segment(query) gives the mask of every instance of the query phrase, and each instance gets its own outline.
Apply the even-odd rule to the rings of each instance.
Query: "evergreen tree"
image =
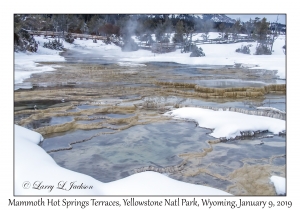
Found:
[[[183,41],[184,28],[183,21],[179,20],[176,24],[175,29],[175,33],[173,38],[173,42],[176,43],[182,43]]]
[[[237,19],[237,20],[233,25],[231,29],[233,37],[233,40],[237,40],[238,39],[238,35],[241,31],[241,27],[242,27],[240,19]]]
[[[167,33],[169,37],[169,34],[173,32],[173,26],[172,22],[168,16],[167,17],[166,15],[165,20],[163,24],[164,30],[165,28],[165,33]]]
[[[224,39],[226,26],[224,23],[222,23],[218,25],[218,29],[221,35],[221,39]]]
[[[152,18],[148,18],[142,22],[144,23],[142,24],[145,32],[148,33],[148,32],[151,33],[155,31],[156,25]]]
[[[255,18],[254,24],[255,28],[254,33],[254,37],[257,41],[257,45],[255,54],[259,55],[263,55],[264,54],[268,55],[272,54],[271,48],[269,44],[270,44],[269,40],[268,39],[269,27],[269,23],[268,23],[266,18],[264,18],[261,20],[258,19],[260,18]]]
[[[252,19],[250,17],[250,20],[244,23],[243,26],[244,27],[249,38],[251,37],[253,32],[254,32],[254,24]]]
[[[19,32],[23,25],[22,15],[16,14],[14,16],[14,32],[17,33]]]
[[[155,33],[156,41],[158,42],[162,41],[164,34],[165,30],[164,32],[164,27],[162,21],[163,20],[159,20],[159,21],[156,27]]]
[[[256,18],[254,22],[255,29],[254,32],[254,36],[256,40],[260,43],[266,43],[268,33],[269,29],[269,23],[268,23],[266,18],[263,18],[260,22],[259,18]]]
[[[269,27],[270,23],[269,22],[268,23],[266,18],[263,18],[261,21],[259,18],[255,18],[254,22],[254,26],[255,26],[253,38],[256,39],[257,43],[255,55],[270,55],[272,54],[272,50],[271,50],[273,43],[271,43],[268,36],[269,32]]]

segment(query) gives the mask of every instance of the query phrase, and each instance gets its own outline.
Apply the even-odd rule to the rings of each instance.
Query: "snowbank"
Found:
[[[35,39],[39,44],[38,49],[36,53],[26,52],[27,53],[21,52],[15,52],[14,55],[14,65],[15,69],[14,73],[14,83],[17,84],[21,83],[25,80],[23,79],[29,78],[31,74],[44,72],[47,71],[51,71],[55,70],[55,66],[53,65],[48,66],[50,65],[44,66],[37,63],[40,62],[47,62],[62,61],[66,61],[63,57],[59,55],[59,51],[57,51],[45,48],[42,47],[44,42],[49,41],[46,39],[41,38],[43,37],[34,37]]]
[[[135,53],[136,56],[130,56],[126,57],[125,53],[121,56],[124,57],[120,60],[126,61],[139,62],[139,63],[152,61],[159,62],[175,62],[183,64],[198,65],[233,65],[236,63],[241,63],[244,67],[249,66],[253,69],[257,69],[276,70],[279,78],[285,79],[286,75],[285,60],[286,60],[285,55],[282,50],[282,46],[285,45],[285,39],[281,36],[275,41],[273,49],[274,51],[272,55],[252,55],[255,51],[256,46],[255,42],[247,43],[249,42],[244,42],[229,44],[203,44],[197,46],[202,48],[206,56],[201,58],[195,57],[189,57],[191,53],[181,53],[179,49],[174,52],[163,54],[155,54],[155,57],[150,51],[147,55],[142,49]],[[235,52],[235,50],[241,47],[241,45],[248,45],[252,43],[252,47],[250,47],[251,54],[249,55]]]
[[[181,182],[172,179],[164,175],[153,172],[145,172],[136,174],[120,180],[108,183],[103,183],[89,176],[65,169],[57,165],[50,155],[45,152],[42,148],[37,145],[43,138],[40,134],[17,125],[15,125],[15,195],[231,195],[223,191],[209,187]],[[72,181],[77,186],[75,190],[72,186]]]
[[[274,185],[277,195],[286,195],[286,179],[282,177],[276,176],[272,176],[270,179],[271,181]]]
[[[228,111],[217,111],[206,109],[191,107],[184,107],[166,113],[163,115],[170,116],[177,118],[188,119],[195,120],[199,126],[207,128],[214,129],[210,135],[216,138],[224,137],[229,138],[233,138],[240,135],[240,131],[248,131],[267,130],[276,134],[285,130],[285,122],[286,121],[267,117],[251,115],[240,113]]]
[[[279,78],[285,79],[286,75],[286,63],[285,54],[283,53],[282,48],[285,44],[285,35],[281,35],[274,41],[273,51],[274,51],[272,55],[252,55],[255,51],[256,43],[248,43],[247,42],[228,44],[203,44],[198,46],[202,48],[206,56],[201,58],[189,57],[190,53],[181,53],[179,48],[174,52],[163,54],[154,54],[150,51],[146,50],[140,50],[132,52],[122,52],[120,47],[113,44],[111,45],[107,45],[100,41],[94,44],[92,40],[82,40],[76,39],[72,45],[66,42],[63,43],[65,48],[76,51],[83,54],[90,54],[94,56],[114,58],[120,62],[131,62],[135,63],[154,62],[175,62],[183,64],[196,65],[233,65],[236,63],[240,63],[244,66],[249,66],[256,69],[276,70]],[[42,37],[35,36],[35,40],[39,43],[38,51],[35,53],[15,53],[15,84],[20,83],[34,73],[38,73],[44,71],[51,71],[55,70],[55,66],[41,66],[36,64],[37,62],[46,61],[64,61],[64,57],[60,56],[58,51],[43,48],[43,43],[52,38],[45,39]],[[241,47],[241,45],[247,45],[252,44],[251,51],[251,55],[247,55],[235,52],[236,49]],[[209,33],[210,38],[217,38],[220,34],[216,32]],[[201,33],[192,38],[195,40],[202,40]]]
[[[99,183],[94,179],[88,176],[81,174],[59,167],[51,157],[42,148],[37,145],[43,138],[40,134],[17,125],[15,125],[15,195],[46,195],[50,194],[65,195],[71,194],[76,195],[80,195],[101,194],[101,188],[100,190],[101,183]],[[66,181],[70,182],[75,181],[80,184],[83,183],[93,185],[93,189],[89,190],[75,190],[71,191],[57,189],[58,184],[62,181]],[[33,187],[40,188],[39,183],[47,189],[32,189]],[[53,189],[45,186],[54,185]],[[26,185],[27,181],[31,184]],[[30,190],[26,188],[30,186]]]
[[[64,61],[63,57],[56,55],[45,55],[30,53],[15,53],[15,84],[22,83],[24,79],[29,78],[31,74],[35,73],[39,73],[47,71],[51,71],[55,70],[54,65],[47,66],[39,65],[38,66],[37,62],[42,61]]]
[[[285,44],[285,35],[281,35],[274,41],[273,51],[272,55],[254,55],[256,46],[256,42],[244,42],[228,44],[200,44],[197,46],[202,48],[206,56],[201,58],[189,57],[191,53],[181,53],[179,48],[174,52],[162,54],[154,54],[150,51],[146,50],[141,50],[130,52],[122,52],[120,48],[114,45],[106,45],[102,42],[94,43],[90,40],[75,40],[73,45],[68,45],[67,48],[86,54],[94,54],[100,57],[113,57],[122,61],[128,61],[137,63],[152,62],[175,62],[183,64],[196,65],[233,65],[236,63],[240,63],[244,66],[249,66],[255,69],[277,70],[279,78],[285,79],[285,74],[286,70],[285,65],[285,55],[283,52],[282,48]],[[253,46],[249,48],[252,54],[248,55],[235,52],[236,49],[249,44]],[[209,32],[210,38],[217,38],[220,34],[217,32]],[[202,40],[201,33],[200,33],[193,37],[193,41]]]

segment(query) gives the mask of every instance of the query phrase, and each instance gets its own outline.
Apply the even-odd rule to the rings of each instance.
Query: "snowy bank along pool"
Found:
[[[285,177],[286,157],[285,119],[286,115],[286,84],[278,81],[273,71],[242,69],[225,66],[220,67],[206,66],[191,66],[172,63],[146,63],[142,65],[130,65],[113,62],[113,58],[106,63],[104,58],[76,63],[70,54],[66,63],[59,63],[60,67],[55,71],[39,74],[34,74],[23,82],[34,84],[33,88],[16,90],[14,94],[15,112],[15,124],[31,129],[43,135],[45,139],[40,145],[62,167],[91,176],[103,182],[109,182],[145,171],[154,171],[185,182],[210,186],[226,191],[235,195],[276,195],[275,190],[269,179],[273,175]],[[190,116],[177,117],[167,113],[187,107],[197,107],[207,114],[203,122],[207,123],[206,119],[212,119],[215,123],[201,124],[202,122]],[[256,126],[243,127],[249,116]],[[233,124],[232,118],[239,118],[245,122]],[[212,114],[221,112],[228,115],[222,118]],[[225,135],[223,131],[233,129],[231,134]],[[42,65],[51,65],[56,64],[52,62]]]

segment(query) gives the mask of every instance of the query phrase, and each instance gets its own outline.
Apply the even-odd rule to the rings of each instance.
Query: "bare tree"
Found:
[[[24,15],[15,15],[15,20],[18,19],[21,26],[21,28],[25,29],[26,30],[42,30],[46,25],[46,18],[43,16],[45,15],[33,14]]]
[[[277,18],[275,23],[271,24],[271,28],[270,33],[268,37],[270,45],[270,49],[272,53],[273,50],[273,45],[275,41],[278,37],[279,33],[278,28],[278,16],[277,14]]]
[[[53,28],[55,31],[56,32],[57,32],[61,30],[62,30],[62,17],[59,13],[58,15],[56,14],[52,16],[51,21]]]
[[[78,22],[78,20],[76,16],[74,15],[69,14],[65,15],[65,16],[63,29],[68,33],[71,27],[72,28],[73,28],[77,26]]]
[[[89,30],[88,25],[83,21],[80,28],[81,32],[85,34],[88,34]]]
[[[100,28],[104,26],[105,22],[106,21],[98,16],[93,16],[89,22],[88,21],[88,25],[87,23],[89,30],[90,28],[90,33],[96,33],[94,34],[99,35],[100,31]]]
[[[254,22],[253,24],[254,21],[250,18],[251,19],[243,24],[243,25],[246,31],[249,38],[250,38],[252,33],[253,33],[254,29]]]

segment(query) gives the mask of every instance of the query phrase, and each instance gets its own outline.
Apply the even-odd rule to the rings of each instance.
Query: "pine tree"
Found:
[[[173,38],[173,42],[178,43],[182,43],[183,41],[184,28],[183,21],[179,20],[176,24],[175,29],[175,33]]]
[[[173,26],[172,21],[168,18],[170,17],[166,16],[165,20],[163,24],[163,25],[165,32],[166,34],[167,32],[167,36],[170,36],[170,33],[174,32],[173,31]]]
[[[240,33],[242,25],[241,26],[241,22],[240,19],[237,19],[237,20],[233,25],[231,29],[232,29],[233,39],[236,40],[238,39],[238,33]]]
[[[165,31],[164,28],[162,21],[163,20],[159,20],[159,21],[156,27],[155,33],[156,41],[158,42],[162,41],[164,34]]]
[[[268,55],[272,54],[271,48],[269,44],[270,44],[269,40],[268,39],[269,27],[269,23],[266,18],[263,18],[260,22],[259,18],[255,18],[254,24],[255,28],[254,33],[254,37],[257,41],[257,45],[255,54],[258,55],[264,55],[262,54]]]
[[[218,28],[221,35],[221,39],[224,39],[226,26],[224,23],[222,23],[218,25]]]
[[[267,39],[267,35],[269,30],[269,23],[268,23],[266,18],[264,18],[260,21],[256,18],[254,23],[255,29],[254,36],[259,43],[265,43]]]

